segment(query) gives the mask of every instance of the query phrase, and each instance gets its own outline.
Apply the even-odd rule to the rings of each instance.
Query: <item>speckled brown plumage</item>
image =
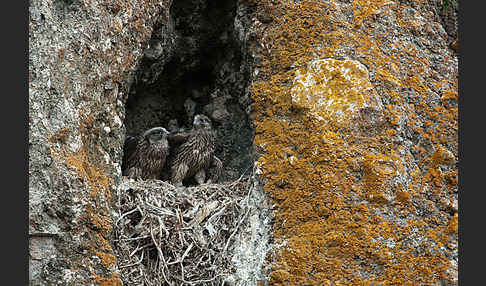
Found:
[[[209,177],[207,183],[216,182],[221,174],[222,168],[222,162],[214,155],[215,145],[215,135],[212,129],[211,122],[209,118],[203,115],[196,115],[194,119],[193,128],[189,133],[179,134],[170,138],[175,141],[185,141],[175,149],[173,159],[170,164],[171,182],[177,186],[181,186],[184,179],[194,177],[199,185],[206,182],[206,178]]]
[[[163,127],[156,127],[146,131],[143,135],[138,138],[132,137],[128,137],[125,142],[125,148],[123,174],[134,179],[159,179],[167,157],[169,145],[167,139],[168,132]]]

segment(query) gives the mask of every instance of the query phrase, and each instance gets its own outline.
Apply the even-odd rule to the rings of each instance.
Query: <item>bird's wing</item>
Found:
[[[222,161],[214,155],[213,156],[211,162],[209,173],[210,173],[209,177],[212,183],[216,183],[222,175],[223,167]]]
[[[122,163],[122,169],[124,170],[127,168],[128,160],[132,155],[136,149],[137,145],[138,138],[136,136],[128,135],[127,135],[125,139],[123,150],[124,150],[123,158]]]
[[[181,144],[187,140],[189,138],[190,134],[189,132],[176,132],[178,133],[173,133],[169,134],[167,138],[169,142],[169,144]]]

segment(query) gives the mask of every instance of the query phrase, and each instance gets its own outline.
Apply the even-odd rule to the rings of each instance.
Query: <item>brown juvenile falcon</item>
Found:
[[[140,137],[127,136],[124,146],[123,169],[123,174],[134,179],[159,179],[161,171],[166,161],[169,147],[167,137],[169,133],[164,127],[156,127],[145,131]]]
[[[184,142],[179,146],[175,148],[170,165],[170,177],[172,183],[176,186],[182,186],[182,181],[187,178],[194,177],[198,184],[204,183],[209,176],[207,183],[216,182],[221,174],[222,170],[222,163],[215,155],[215,133],[212,127],[210,119],[206,115],[199,114],[194,117],[192,129],[188,132],[183,132],[169,135],[169,140],[171,144]]]

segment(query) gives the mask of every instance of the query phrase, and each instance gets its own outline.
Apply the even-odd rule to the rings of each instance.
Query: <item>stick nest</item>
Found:
[[[205,184],[194,187],[176,188],[170,184],[159,180],[135,181],[124,178],[120,188],[119,200],[120,208],[119,216],[115,224],[115,250],[121,277],[125,285],[232,285],[231,274],[236,272],[230,258],[235,235],[250,210],[248,206],[248,198],[252,189],[250,179],[240,179],[230,184]]]

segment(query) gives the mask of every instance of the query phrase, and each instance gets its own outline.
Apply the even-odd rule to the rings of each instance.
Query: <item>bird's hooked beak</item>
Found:
[[[150,134],[154,134],[162,136],[162,137],[167,136],[170,134],[165,128],[161,127],[156,127],[148,130],[144,133],[144,137],[146,137]]]
[[[193,126],[195,127],[210,128],[211,126],[210,122],[208,122],[209,119],[203,115],[199,115],[199,114],[194,117]]]
[[[199,115],[197,115],[194,117],[193,126],[199,126],[201,123],[201,119]]]
[[[160,131],[159,129],[159,134],[163,136],[167,136],[171,133],[165,129],[161,129]]]

